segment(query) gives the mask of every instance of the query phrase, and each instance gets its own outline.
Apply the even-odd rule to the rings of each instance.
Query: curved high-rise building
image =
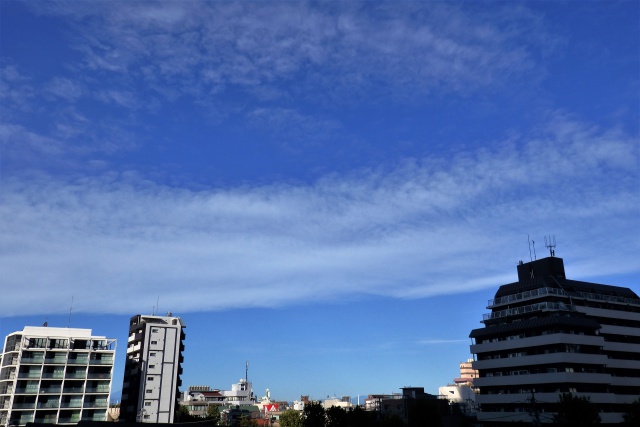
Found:
[[[479,405],[478,421],[493,424],[520,421],[545,424],[552,422],[560,394],[565,393],[587,397],[598,409],[603,423],[621,423],[625,405],[640,397],[640,300],[637,294],[628,288],[566,279],[562,258],[551,257],[517,265],[518,281],[500,287],[487,306],[492,311],[483,316],[484,327],[471,331],[471,352],[476,356],[472,366],[479,373],[473,384],[480,390],[476,400]]]

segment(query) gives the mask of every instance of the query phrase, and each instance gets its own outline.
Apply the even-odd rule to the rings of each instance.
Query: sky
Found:
[[[516,262],[546,256],[545,237],[555,237],[556,255],[564,259],[568,278],[628,287],[640,294],[640,4],[636,1],[428,2],[32,1],[0,0],[0,298],[0,336],[48,321],[50,326],[86,328],[119,341],[112,400],[120,394],[129,320],[132,315],[173,312],[187,323],[183,386],[205,385],[226,390],[245,374],[245,360],[257,396],[269,391],[276,400],[398,392],[403,386],[422,386],[432,394],[459,374],[458,363],[469,358],[469,331],[477,327],[499,285],[516,281]]]

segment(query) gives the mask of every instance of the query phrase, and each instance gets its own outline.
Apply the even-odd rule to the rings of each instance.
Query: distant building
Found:
[[[116,340],[93,335],[90,329],[44,327],[26,327],[21,331],[9,334],[6,338],[1,356],[0,379],[0,426],[22,426],[28,423],[76,424],[82,420],[99,421],[106,421],[110,395]]]
[[[447,402],[437,398],[439,397],[425,392],[423,387],[403,387],[401,393],[369,395],[365,401],[365,410],[378,412],[382,416],[394,416],[398,417],[407,423],[412,412],[412,408],[419,402],[430,402],[440,415],[448,413]]]
[[[562,392],[587,397],[599,410],[603,423],[621,423],[625,405],[640,397],[640,298],[628,288],[571,280],[566,278],[562,259],[553,256],[517,265],[518,281],[500,287],[488,305],[491,312],[483,316],[484,327],[472,331],[470,335],[474,342],[470,351],[477,356],[473,366],[479,373],[473,384],[480,389],[475,401],[479,404],[478,421],[493,425],[518,421],[538,423],[553,422],[554,406]]]
[[[178,397],[178,389],[181,385],[181,380],[183,356],[185,334],[183,330],[186,324],[178,317],[173,317],[170,313],[165,316],[156,316],[136,315],[131,318],[123,384],[120,419],[127,422],[172,423]]]
[[[322,405],[325,410],[335,406],[335,407],[339,407],[344,409],[348,409],[353,407],[350,396],[342,396],[340,399],[336,397],[326,399],[322,401]]]
[[[459,364],[460,372],[460,376],[454,379],[453,384],[439,387],[439,398],[448,400],[453,405],[457,406],[460,412],[466,415],[471,416],[475,415],[475,391],[473,385],[473,380],[478,377],[478,372],[472,366],[474,359],[470,359]]]

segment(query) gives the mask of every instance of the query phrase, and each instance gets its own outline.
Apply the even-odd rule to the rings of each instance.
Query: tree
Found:
[[[627,426],[640,426],[640,398],[628,405],[627,409],[623,415],[624,422],[623,424]]]
[[[239,422],[239,426],[242,427],[252,427],[256,425],[256,421],[252,420],[250,416],[246,415],[242,415],[240,418]]]
[[[220,416],[219,409],[217,405],[208,405],[206,413],[204,417],[206,420],[210,421],[215,425],[219,425],[220,421]]]
[[[319,402],[310,402],[305,405],[303,413],[303,427],[325,427],[326,418],[324,409]]]
[[[564,393],[560,395],[557,407],[557,413],[554,417],[554,421],[556,425],[564,427],[578,427],[600,425],[601,421],[597,407],[591,403],[589,398],[585,396],[575,396],[570,393]]]
[[[280,427],[303,427],[302,418],[299,411],[291,409],[284,412],[280,415],[279,420]]]
[[[407,402],[408,408],[408,427],[415,427],[429,425],[429,426],[438,427],[442,425],[441,416],[435,402],[424,399],[412,399]]]
[[[348,427],[348,415],[346,411],[341,407],[332,406],[325,411],[326,415],[326,427]]]

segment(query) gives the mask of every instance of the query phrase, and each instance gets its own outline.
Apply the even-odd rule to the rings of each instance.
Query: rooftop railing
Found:
[[[493,299],[488,300],[488,306],[490,307],[498,305],[510,303],[539,297],[548,295],[565,296],[569,296],[564,290],[556,288],[544,287],[542,288],[536,289]]]
[[[493,319],[495,319],[512,316],[539,311],[575,311],[572,305],[559,302],[542,302],[535,304],[497,311],[483,315],[483,321]]]

